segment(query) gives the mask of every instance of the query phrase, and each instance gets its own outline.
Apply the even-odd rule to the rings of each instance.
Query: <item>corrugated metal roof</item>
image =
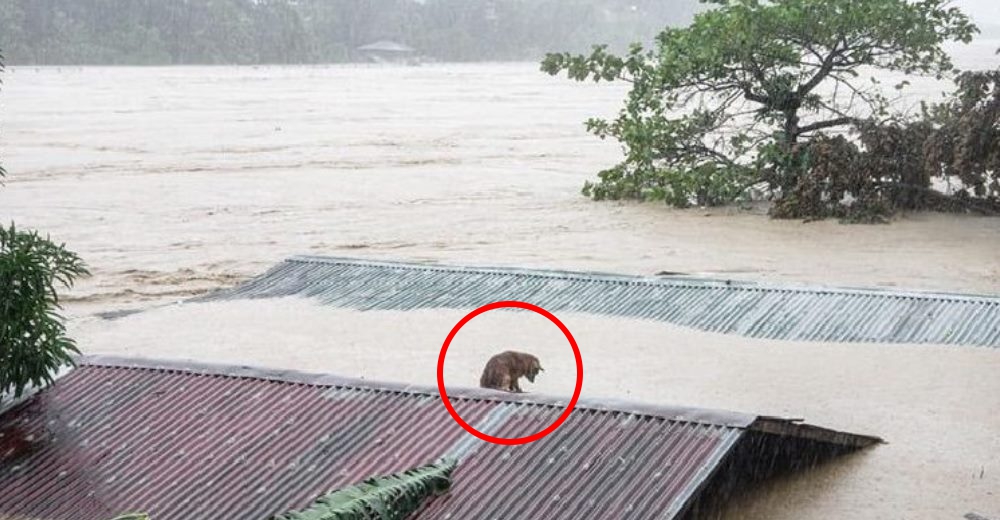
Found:
[[[392,52],[400,52],[404,53],[413,52],[415,49],[404,44],[392,41],[385,40],[381,40],[373,43],[358,47],[358,50],[365,51]]]
[[[239,298],[261,298],[297,295],[316,298],[329,305],[357,309],[474,308],[495,301],[512,299],[530,302],[554,312],[573,311],[659,320],[702,330],[761,338],[809,341],[923,343],[1000,347],[1000,297],[898,291],[779,286],[724,280],[625,276],[611,274],[482,267],[462,267],[321,257],[292,257],[241,287],[204,296],[199,301]]]
[[[540,441],[525,446],[501,446],[483,442],[464,432],[446,413],[436,389],[385,384],[293,372],[92,357],[49,388],[0,416],[0,516],[46,519],[103,520],[126,510],[144,510],[157,520],[204,518],[252,519],[303,507],[320,494],[381,474],[388,474],[449,456],[461,458],[451,492],[430,502],[416,518],[673,518],[684,512],[711,482],[739,442],[751,435],[781,438],[781,449],[759,455],[762,466],[773,466],[799,440],[850,450],[877,442],[875,438],[840,433],[786,421],[734,413],[582,400],[563,426]],[[564,399],[468,389],[449,392],[455,408],[467,421],[497,436],[524,436],[546,427],[563,411]]]

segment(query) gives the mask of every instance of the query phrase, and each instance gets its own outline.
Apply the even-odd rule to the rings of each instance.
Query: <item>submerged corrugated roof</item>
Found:
[[[553,311],[574,311],[659,320],[707,331],[775,339],[818,341],[950,344],[1000,347],[1000,297],[895,291],[774,286],[725,280],[625,276],[614,274],[476,267],[461,267],[321,257],[296,257],[286,260],[259,277],[237,288],[212,294],[199,300],[281,297],[295,295],[317,298],[329,305],[357,309],[473,308],[499,300],[522,300]]]
[[[358,47],[358,50],[365,51],[390,52],[397,52],[406,53],[413,52],[415,49],[404,44],[387,40],[381,40],[373,43]]]
[[[0,516],[46,519],[103,520],[126,510],[144,510],[157,520],[204,518],[262,519],[274,513],[301,508],[326,491],[449,456],[461,458],[450,493],[430,501],[417,518],[673,518],[688,510],[714,482],[721,486],[738,466],[772,468],[799,448],[816,453],[849,451],[878,441],[874,438],[840,433],[787,421],[733,413],[582,400],[563,426],[539,442],[521,446],[501,446],[483,442],[464,432],[447,414],[435,389],[372,383],[329,376],[229,367],[90,357],[48,389],[0,415]],[[496,436],[524,436],[543,429],[561,413],[566,402],[553,398],[464,389],[448,396],[465,420]]]

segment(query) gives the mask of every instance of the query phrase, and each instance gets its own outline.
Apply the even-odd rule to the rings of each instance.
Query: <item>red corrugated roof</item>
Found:
[[[461,457],[451,492],[428,503],[418,518],[666,518],[685,510],[746,431],[753,429],[757,417],[690,409],[642,407],[625,403],[582,401],[561,428],[542,440],[525,446],[501,446],[482,442],[463,431],[447,414],[436,390],[287,372],[270,372],[246,368],[91,358],[42,392],[0,416],[0,515],[43,519],[104,520],[125,510],[147,510],[155,520],[205,518],[262,519],[272,514],[303,507],[320,494],[380,474],[394,473],[450,454]],[[465,420],[499,436],[520,437],[543,429],[563,411],[559,399],[468,390],[449,397]],[[866,444],[871,439],[839,434],[847,443]]]

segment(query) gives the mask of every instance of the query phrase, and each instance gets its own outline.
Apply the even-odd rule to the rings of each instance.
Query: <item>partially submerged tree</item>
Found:
[[[451,487],[451,474],[457,466],[457,461],[453,459],[444,459],[436,463],[391,475],[371,478],[359,484],[331,492],[322,496],[306,509],[273,516],[270,520],[403,520],[423,506],[427,499],[445,492]]]
[[[604,46],[596,46],[590,55],[548,54],[541,69],[552,75],[565,71],[571,79],[602,81],[624,80],[633,84],[624,107],[613,121],[590,119],[586,128],[602,138],[612,137],[623,144],[625,160],[600,174],[599,182],[585,184],[584,193],[596,199],[664,200],[675,206],[723,204],[738,199],[750,185],[764,183],[778,199],[796,191],[808,166],[802,145],[825,132],[843,132],[858,126],[864,120],[878,125],[892,119],[885,91],[873,77],[861,77],[867,71],[890,71],[944,77],[954,69],[942,46],[947,41],[969,42],[977,30],[965,15],[942,0],[702,0],[717,7],[697,15],[689,27],[663,30],[650,52],[635,44],[624,58],[609,54]]]
[[[901,121],[879,124],[868,121],[857,125],[858,144],[840,136],[818,136],[796,149],[804,167],[797,183],[778,200],[772,211],[778,217],[811,218],[833,216],[864,222],[883,221],[886,214],[901,209],[930,209],[1000,215],[1000,69],[990,71],[963,72],[957,77],[958,90],[943,103],[923,106],[919,116]],[[947,183],[946,193],[931,188],[932,177]],[[841,202],[847,196],[856,199],[849,206]]]
[[[927,110],[927,117],[936,127],[924,144],[923,150],[925,160],[930,168],[941,171],[948,178],[958,178],[966,190],[958,192],[968,198],[974,197],[996,205],[1000,204],[1000,68],[990,71],[970,71],[961,73],[957,78],[958,90],[952,99]]]
[[[66,336],[62,318],[58,315],[59,303],[57,287],[69,287],[75,278],[88,273],[78,256],[35,232],[18,230],[12,223],[9,228],[0,226],[0,401],[5,393],[12,393],[15,398],[20,397],[29,385],[40,386],[51,383],[53,375],[59,368],[73,362],[72,355],[78,352],[74,342]],[[6,173],[0,168],[0,176]]]

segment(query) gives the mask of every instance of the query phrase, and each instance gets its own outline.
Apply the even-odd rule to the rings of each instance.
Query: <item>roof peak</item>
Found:
[[[214,363],[183,359],[161,359],[95,355],[77,357],[77,365],[84,366],[177,372],[188,373],[192,375],[208,375],[255,379],[294,384],[333,387],[344,387],[421,395],[440,396],[437,386],[432,386],[346,377],[334,374],[246,365]],[[762,416],[731,411],[645,403],[614,398],[583,398],[578,399],[575,409],[649,416],[673,421],[739,428],[747,428]],[[450,398],[556,407],[565,407],[569,401],[568,397],[531,393],[515,394],[492,390],[468,387],[449,388],[448,393]],[[800,419],[776,418],[767,419],[795,422]]]
[[[614,398],[580,398],[573,410],[603,413],[617,413],[652,417],[674,422],[725,428],[734,428],[860,447],[884,442],[880,437],[848,433],[803,423],[803,419],[752,414],[724,410],[645,403]],[[91,355],[76,357],[77,364],[82,366],[186,373],[195,376],[219,376],[335,388],[364,389],[382,392],[429,396],[439,396],[438,387],[352,378],[326,373],[314,373],[290,369],[278,369],[255,366],[212,363],[189,360],[140,358],[113,356]],[[530,393],[515,394],[485,389],[464,387],[449,390],[449,398],[563,408],[569,403],[565,397]]]
[[[549,268],[528,268],[512,266],[471,265],[430,262],[419,262],[391,259],[370,259],[351,257],[308,255],[295,255],[285,259],[282,263],[304,263],[376,267],[384,267],[407,270],[429,270],[433,271],[487,273],[544,278],[562,278],[601,282],[677,285],[691,285],[737,289],[775,290],[785,292],[799,292],[874,295],[902,298],[922,298],[942,300],[1000,302],[1000,295],[950,292],[915,289],[904,289],[873,287],[857,287],[789,282],[775,283],[760,281],[732,279],[693,275],[642,275],[583,270],[572,270]]]

